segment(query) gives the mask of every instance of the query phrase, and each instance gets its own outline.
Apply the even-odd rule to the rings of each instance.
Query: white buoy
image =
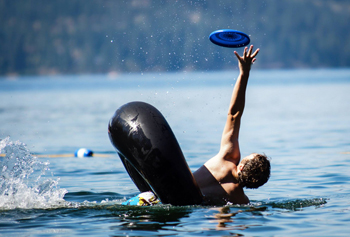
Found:
[[[93,156],[93,152],[90,150],[85,148],[81,148],[77,150],[76,149],[75,156],[76,157],[81,158],[85,157],[89,157]]]

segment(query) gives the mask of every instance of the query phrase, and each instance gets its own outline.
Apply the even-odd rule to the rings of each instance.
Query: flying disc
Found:
[[[244,47],[250,43],[250,39],[248,35],[242,32],[236,30],[226,29],[223,29],[212,32],[209,37],[210,41],[215,44],[220,46],[232,48]]]

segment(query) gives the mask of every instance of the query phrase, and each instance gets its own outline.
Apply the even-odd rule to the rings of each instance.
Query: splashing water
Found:
[[[9,137],[2,140],[0,138],[0,153],[5,155],[5,157],[0,157],[0,210],[6,210],[18,208],[29,209],[36,208],[45,209],[58,207],[64,205],[65,202],[63,198],[67,191],[67,190],[58,188],[57,185],[59,179],[53,180],[55,179],[45,177],[46,170],[49,170],[49,162],[42,162],[36,157],[31,155],[25,144],[18,141],[12,142]]]
[[[95,201],[91,202],[85,201],[81,203],[65,201],[63,198],[68,191],[58,187],[59,178],[54,179],[52,174],[50,178],[46,173],[49,169],[49,162],[42,162],[36,157],[31,155],[25,144],[19,141],[13,142],[8,137],[0,141],[0,153],[6,155],[3,157],[0,156],[0,210],[27,209],[43,209],[66,208],[101,208],[105,207],[112,208],[122,208],[124,211],[124,207],[119,205],[113,206],[121,203],[124,199],[109,201],[111,200],[102,200],[100,205]],[[295,200],[285,200],[274,202],[261,203],[261,202],[253,203],[249,206],[254,210],[261,208],[266,208],[270,207],[296,211],[300,210],[304,207],[314,206],[318,207],[327,203],[325,199],[321,198],[313,198],[315,199]],[[162,208],[167,208],[169,207],[159,206]]]

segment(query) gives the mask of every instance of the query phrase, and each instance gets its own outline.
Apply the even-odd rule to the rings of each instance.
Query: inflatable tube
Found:
[[[150,191],[154,192],[163,204],[180,205],[188,205],[201,204],[203,198],[199,188],[188,166],[178,143],[170,127],[165,119],[157,109],[147,103],[141,102],[132,102],[120,107],[114,114],[109,123],[108,130],[109,138],[116,149],[127,171],[137,187],[142,192]]]

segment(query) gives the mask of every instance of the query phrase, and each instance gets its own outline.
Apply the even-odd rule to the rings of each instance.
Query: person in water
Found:
[[[241,159],[239,144],[239,133],[242,115],[245,105],[245,101],[246,91],[251,65],[255,62],[259,49],[253,51],[253,44],[249,49],[245,48],[242,57],[235,51],[234,53],[238,60],[240,73],[235,84],[229,107],[227,119],[222,136],[220,149],[217,155],[210,159],[193,174],[196,181],[206,201],[215,203],[219,199],[231,202],[233,204],[245,204],[249,203],[249,199],[245,194],[243,188],[258,188],[268,181],[270,174],[270,163],[268,159],[265,155],[254,153]]]
[[[240,72],[233,91],[226,124],[223,133],[219,153],[209,160],[205,164],[192,174],[186,162],[182,152],[170,127],[160,112],[155,107],[143,102],[130,102],[120,107],[115,113],[109,122],[108,129],[109,138],[116,149],[127,172],[141,193],[139,197],[135,199],[139,205],[160,203],[155,201],[158,197],[163,204],[181,205],[210,204],[221,204],[229,202],[233,204],[249,204],[249,199],[244,193],[243,188],[257,188],[268,181],[270,174],[270,163],[266,156],[254,153],[244,158],[240,162],[241,157],[238,139],[241,119],[245,104],[245,96],[251,65],[256,59],[259,49],[253,52],[253,45],[249,49],[245,47],[242,58],[238,53],[234,52],[238,59]],[[132,198],[124,205],[131,205]]]

